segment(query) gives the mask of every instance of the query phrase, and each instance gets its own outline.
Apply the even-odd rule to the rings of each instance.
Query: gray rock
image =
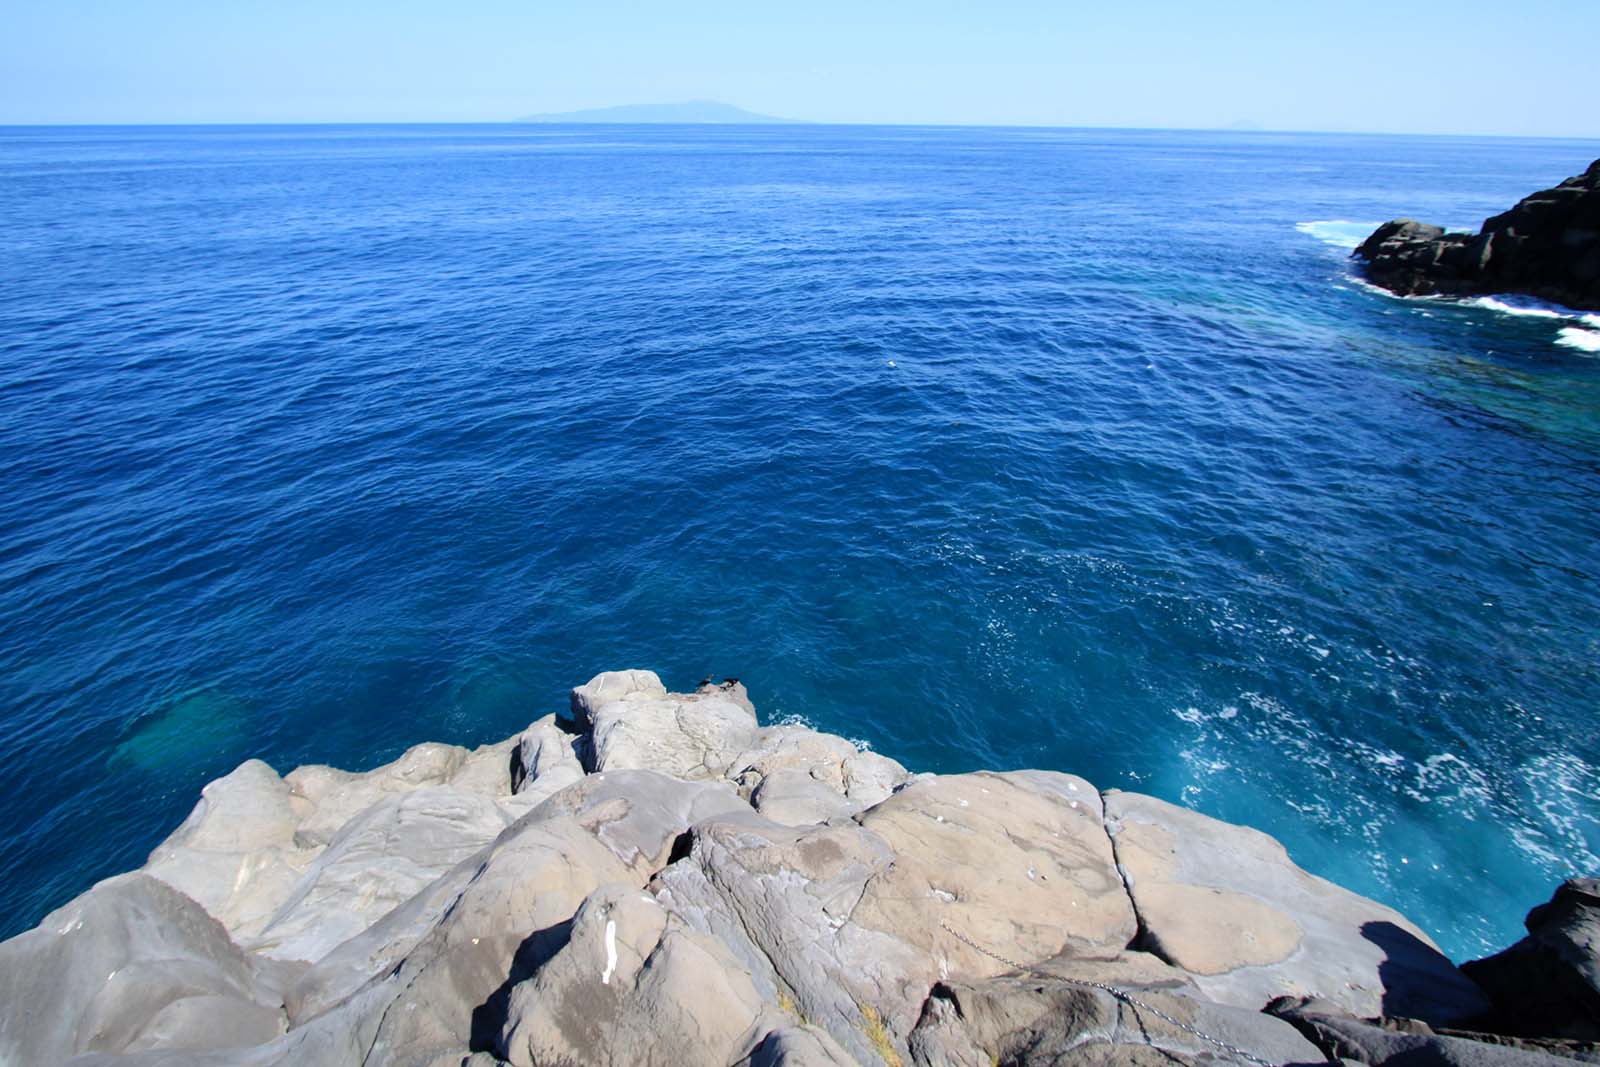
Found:
[[[827,1031],[856,1058],[871,1063],[876,1055],[865,1035],[870,1020],[881,1020],[891,1010],[910,1016],[937,975],[935,964],[894,934],[851,921],[868,881],[891,866],[895,857],[881,838],[852,824],[806,828],[783,827],[748,811],[697,824],[688,855],[663,870],[650,886],[662,905],[698,931],[719,938],[748,972],[763,1003],[792,1004],[795,1012]]]
[[[362,993],[330,1012],[265,1043],[249,1047],[214,1051],[174,1048],[117,1054],[90,1054],[67,1061],[69,1067],[355,1067],[368,1063],[365,1057],[387,1002],[387,991],[381,988]],[[463,1048],[428,1065],[436,1067],[441,1063],[459,1064],[468,1055]]]
[[[984,977],[1004,967],[946,930],[947,924],[996,954],[1028,961],[1051,957],[1069,945],[1087,949],[1120,949],[1135,933],[1134,915],[1113,866],[1110,845],[1101,825],[1099,795],[1087,782],[1064,775],[1026,772],[1007,775],[980,774],[918,780],[859,817],[859,823],[791,829],[748,813],[698,824],[688,856],[665,870],[654,883],[657,899],[696,928],[721,937],[750,971],[764,1000],[789,998],[799,1013],[830,1033],[851,1055],[868,1063],[882,1054],[875,1041],[901,1055],[928,988],[943,975]]]
[[[516,794],[523,793],[532,783],[539,782],[546,796],[582,777],[584,772],[575,747],[582,738],[562,730],[553,714],[531,724],[517,739],[512,754],[511,777],[511,791]]]
[[[648,895],[632,886],[608,886],[591,895],[574,917],[567,941],[532,977],[511,991],[507,1019],[496,1045],[497,1054],[516,1067],[561,1063],[651,1067],[735,1063],[756,1041],[759,1020],[767,1010],[750,977],[718,939],[691,930]]]
[[[645,699],[635,694],[626,699],[608,701],[587,711],[593,725],[591,770],[649,769],[689,780],[723,777],[739,752],[749,745],[756,732],[756,718],[736,702],[716,694],[697,697],[671,696],[659,699]]]
[[[283,1011],[236,997],[209,995],[196,995],[169,1002],[144,1025],[137,1036],[125,1046],[128,1051],[159,1050],[185,1050],[219,1048],[244,1048],[270,1042],[284,1031]]]
[[[436,926],[481,869],[485,852],[465,860],[359,934],[338,945],[305,971],[285,992],[285,1009],[292,1026],[299,1026],[329,1011],[402,962]]]
[[[357,938],[344,944],[304,975],[287,996],[293,1028],[283,1038],[259,1049],[236,1067],[346,1067],[381,1063],[389,1067],[427,1067],[463,1061],[471,1047],[486,1047],[502,1029],[510,990],[530,976],[565,942],[570,918],[585,898],[602,884],[631,881],[632,872],[571,817],[524,820],[506,829],[491,847],[461,864]]]
[[[317,960],[423,890],[439,876],[492,842],[509,821],[490,798],[448,787],[428,787],[388,795],[349,821],[303,874],[291,894],[260,934],[246,942],[252,950],[277,959]]]
[[[633,872],[641,884],[668,863],[675,843],[697,822],[728,813],[741,813],[749,809],[727,782],[689,782],[647,769],[598,772],[560,791],[540,804],[528,817],[530,821],[572,817]]]
[[[367,774],[304,766],[285,778],[254,762],[207,787],[190,818],[150,857],[151,876],[107,883],[0,949],[0,1064],[77,1061],[80,1067],[441,1067],[592,1062],[809,1065],[936,1063],[1194,1063],[1219,1057],[1187,1024],[1276,1064],[1310,1056],[1289,1023],[1249,1011],[1277,992],[1330,992],[1330,1011],[1374,1006],[1442,1019],[1477,994],[1400,916],[1299,872],[1272,839],[1130,794],[1112,794],[1114,847],[1100,793],[1079,777],[1043,772],[910,777],[897,762],[800,726],[760,727],[737,681],[671,695],[650,672],[613,672],[573,691],[571,725],[547,716],[515,737],[474,750],[426,744]],[[1556,955],[1590,943],[1584,924],[1550,924]],[[1406,1037],[1439,1037],[1411,1022]]]
[[[877,834],[895,855],[895,863],[865,889],[855,920],[895,932],[948,971],[979,976],[997,973],[998,963],[951,937],[942,926],[951,925],[993,953],[1026,964],[1055,956],[1066,948],[1097,954],[1124,948],[1138,931],[1133,910],[1117,871],[1097,789],[1082,778],[1051,772],[1027,771],[921,777],[860,817],[862,827]]]
[[[517,735],[497,743],[481,746],[471,751],[454,774],[449,778],[448,783],[453,788],[494,798],[508,797],[513,791],[512,777],[514,756],[522,735]]]
[[[533,973],[565,940],[569,922],[584,898],[606,883],[638,884],[635,874],[590,832],[571,817],[524,820],[507,829],[485,855],[476,873],[445,910],[439,924],[417,943],[402,963],[376,981],[385,1001],[364,1062],[400,1067],[431,1067],[437,1058],[462,1048],[486,1047],[502,1027],[510,991]]]
[[[738,783],[746,796],[753,796],[766,777],[781,772],[801,772],[847,800],[849,811],[861,811],[886,799],[910,777],[904,767],[893,760],[872,752],[859,750],[849,741],[796,725],[778,725],[759,730],[748,748],[733,757],[726,775]]]
[[[754,717],[756,710],[748,695],[746,687],[737,679],[725,679],[719,683],[713,683],[709,678],[694,690],[697,695],[718,695],[730,700],[744,708]]]
[[[854,809],[845,797],[804,770],[785,767],[766,774],[752,792],[750,800],[755,809],[768,819],[781,824],[793,826],[813,825],[850,814]]]
[[[302,766],[284,778],[304,815],[295,832],[295,842],[302,847],[325,846],[351,820],[390,794],[405,792],[421,787],[446,785],[465,764],[469,754],[461,747],[425,742],[409,749],[397,760],[368,772],[358,774],[316,765]]]
[[[500,800],[501,808],[513,819],[523,816],[554,794],[582,779],[586,773],[578,755],[579,747],[588,748],[588,735],[573,735],[563,729],[553,714],[530,725],[516,740],[512,755],[513,796]]]
[[[417,1067],[462,1046],[462,1037],[471,1037],[482,1047],[506,1026],[510,993],[565,944],[573,912],[599,886],[617,882],[638,888],[666,858],[689,818],[739,805],[729,785],[678,783],[656,773],[598,775],[558,793],[505,831],[483,855],[476,872],[442,913],[442,919],[378,984],[395,991],[371,1043],[370,1062]]]
[[[909,1043],[916,1064],[983,1067],[1000,1062],[1025,1067],[1032,1065],[1202,1063],[1244,1060],[1234,1049],[1273,1064],[1312,1063],[1322,1060],[1319,1050],[1285,1022],[1266,1015],[1208,1001],[1178,972],[1143,954],[1131,953],[1104,959],[1058,958],[1027,974],[1003,975],[975,983],[942,982],[932,991]]]
[[[825,1031],[813,1026],[801,1024],[786,1026],[768,1033],[746,1059],[740,1061],[737,1067],[859,1067],[858,1063]]]
[[[561,793],[555,802],[541,806],[501,837],[503,841],[546,822],[564,821],[583,828],[618,866],[606,870],[630,872],[628,876],[640,884],[668,861],[672,846],[693,821],[723,811],[744,809],[728,785],[683,782],[650,772],[632,771],[597,775]],[[325,1011],[380,974],[387,973],[412,953],[477,877],[493,851],[487,851],[460,864],[360,934],[329,952],[289,992],[286,999],[291,1020],[298,1024]]]
[[[319,850],[298,848],[294,839],[300,819],[294,808],[291,788],[265,763],[252,759],[203,788],[200,800],[181,826],[151,853],[143,870],[197,901],[237,939],[257,934],[281,906]]]
[[[1139,916],[1142,946],[1194,975],[1198,985],[1211,999],[1255,1010],[1279,996],[1323,996],[1358,1015],[1396,1014],[1443,1023],[1474,1017],[1488,1005],[1480,990],[1463,976],[1420,930],[1395,911],[1300,870],[1277,841],[1258,831],[1222,822],[1141,794],[1109,791],[1104,798],[1118,858]]]
[[[196,903],[148,874],[129,874],[105,881],[45,918],[39,926],[0,945],[0,1063],[22,1065],[61,1063],[77,1053],[120,1052],[163,1040],[186,1049],[220,1048],[261,1035],[262,1022],[271,1015],[275,1034],[285,972],[252,962],[230,939],[225,929]],[[215,1007],[226,1001],[226,1007],[210,1014],[170,1008],[188,998],[204,998]],[[246,1018],[250,1026],[242,1032],[232,1028]]]
[[[570,715],[575,729],[582,731],[593,730],[593,713],[604,704],[625,700],[657,700],[666,698],[667,692],[660,680],[653,672],[636,669],[601,673],[582,686],[573,689],[570,698]]]

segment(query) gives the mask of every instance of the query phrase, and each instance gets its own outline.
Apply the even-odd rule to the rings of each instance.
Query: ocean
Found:
[[[135,866],[188,812],[201,785],[247,758],[370,769],[423,739],[482,744],[566,705],[566,690],[605,668],[648,667],[679,690],[710,676],[744,679],[765,721],[802,720],[932,772],[1041,766],[1165,798],[1275,834],[1305,868],[1404,910],[1459,960],[1504,946],[1560,877],[1600,871],[1600,318],[1514,301],[1398,300],[1353,279],[1347,250],[1379,221],[1406,215],[1466,228],[1600,157],[1599,142],[1155,131],[845,127],[485,126],[0,128],[0,935],[15,934],[98,879]]]

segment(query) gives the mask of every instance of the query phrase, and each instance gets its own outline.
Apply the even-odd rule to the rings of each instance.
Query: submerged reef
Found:
[[[1477,234],[1446,232],[1440,227],[1405,218],[1384,223],[1352,253],[1365,262],[1364,273],[1371,282],[1400,295],[1457,295],[1524,294],[1583,310],[1600,310],[1600,160],[1593,162],[1584,173],[1526,197],[1509,210],[1485,220]]]
[[[1334,1060],[1525,1065],[1592,1059],[1600,981],[1600,897],[1594,882],[1571,882],[1529,919],[1530,939],[1462,973],[1403,915],[1300,870],[1273,838],[1137,793],[1101,790],[1071,774],[1041,771],[912,774],[894,760],[800,725],[763,725],[736,681],[671,694],[650,671],[605,672],[572,692],[570,708],[478,750],[426,743],[366,774],[308,765],[283,776],[255,759],[208,785],[192,813],[138,871],[106,880],[0,947],[0,1065],[402,1067],[601,1064],[881,1065],[1316,1063]]]

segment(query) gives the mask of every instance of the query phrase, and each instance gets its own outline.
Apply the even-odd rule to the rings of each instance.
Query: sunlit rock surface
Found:
[[[914,776],[893,760],[799,725],[762,726],[743,687],[733,682],[672,694],[647,670],[605,673],[573,691],[571,707],[477,751],[428,743],[369,773],[305,766],[283,777],[257,760],[208,785],[190,817],[153,853],[144,871],[106,881],[0,947],[0,1064],[398,1065],[703,1064],[725,1065],[1197,1063],[1229,1058],[1270,1064],[1312,1062],[1360,1046],[1374,1063],[1417,1052],[1420,1029],[1487,1019],[1488,999],[1402,915],[1302,872],[1272,838],[1133,793],[1102,793],[1082,777],[1043,771]],[[1418,1018],[1406,1041],[1360,1039],[1363,1016]],[[1484,1060],[1543,1063],[1549,1052],[1454,1038]],[[1586,935],[1586,911],[1562,927],[1561,953]]]

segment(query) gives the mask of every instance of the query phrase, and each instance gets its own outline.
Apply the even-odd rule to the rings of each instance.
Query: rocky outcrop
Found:
[[[1462,969],[1487,992],[1493,1003],[1492,1023],[1498,1031],[1526,1036],[1557,1036],[1600,1043],[1600,879],[1586,878],[1566,881],[1548,902],[1531,909],[1524,922],[1530,936],[1498,954],[1466,964]]]
[[[996,1063],[1043,1067],[1068,1060],[1147,1064],[1206,1061],[1222,1056],[1241,1060],[1235,1049],[1271,1063],[1318,1063],[1324,1055],[1287,1023],[1261,1012],[1209,1002],[1184,972],[1140,953],[1121,953],[1102,958],[1056,957],[1022,975],[1008,974],[978,982],[946,980],[932,989],[910,1041],[915,1064],[931,1067],[984,1067]]]
[[[1141,945],[1187,971],[1206,994],[1218,1001],[1256,1009],[1279,996],[1319,995],[1357,1016],[1402,1015],[1448,1024],[1476,1017],[1488,1006],[1481,990],[1456,970],[1422,931],[1399,913],[1298,869],[1277,841],[1258,831],[1222,822],[1149,797],[1113,791],[1106,796],[1108,822],[1141,924]]]
[[[191,899],[150,875],[134,873],[107,880],[45,918],[38,927],[0,945],[0,1064],[58,1064],[83,1051],[134,1052],[151,1049],[198,1050],[271,1041],[283,1031],[282,995],[294,971],[241,951],[221,924]]]
[[[1595,1062],[1600,1058],[1593,1049],[1561,1041],[1524,1042],[1484,1033],[1436,1029],[1423,1021],[1401,1017],[1358,1018],[1319,998],[1285,998],[1268,1005],[1268,1013],[1292,1025],[1331,1062],[1387,1067],[1572,1067],[1572,1061]]]
[[[1477,234],[1448,233],[1439,227],[1404,218],[1383,224],[1352,255],[1365,260],[1364,273],[1371,282],[1400,295],[1442,295],[1525,294],[1578,309],[1600,311],[1600,163],[1598,159],[1582,174],[1565,180],[1555,187],[1531,194],[1506,212],[1485,220]]]
[[[573,692],[570,709],[477,751],[428,744],[363,775],[311,766],[282,777],[255,760],[206,787],[192,814],[137,873],[106,881],[0,949],[0,1064],[261,1067],[625,1064],[841,1067],[846,1064],[1197,1064],[1221,1057],[1266,1065],[1324,1059],[1333,1032],[1366,1015],[1409,1013],[1437,1027],[1486,1013],[1485,998],[1401,915],[1302,872],[1272,839],[1134,793],[1102,793],[1082,778],[1048,771],[913,776],[892,760],[798,725],[761,726],[743,688],[733,682],[672,694],[648,671],[605,673]],[[1262,1013],[1269,1000],[1283,993],[1306,998],[1337,1025]]]

